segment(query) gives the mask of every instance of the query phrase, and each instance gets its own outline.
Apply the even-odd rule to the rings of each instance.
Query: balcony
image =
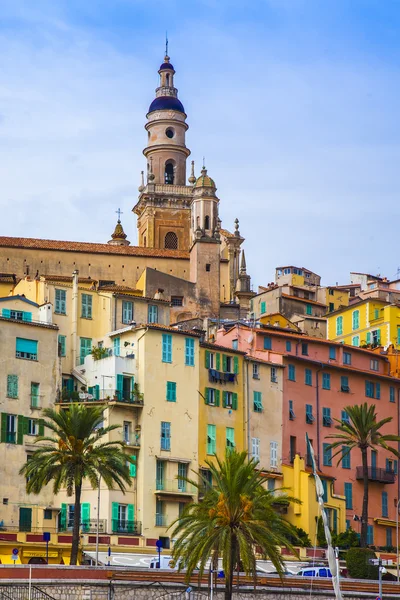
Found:
[[[386,484],[391,484],[395,483],[396,475],[394,471],[387,471],[386,469],[374,467],[368,467],[368,480]],[[363,470],[362,466],[356,466],[356,480],[363,480]]]
[[[155,519],[155,526],[160,527],[167,527],[167,516],[162,514],[157,514],[156,512]]]
[[[225,372],[219,371],[215,369],[208,369],[209,373],[209,383],[237,383],[237,374],[230,372]]]
[[[124,534],[137,535],[141,535],[142,531],[142,522],[120,519],[116,520],[112,520],[112,533]]]
[[[175,495],[180,495],[193,496],[197,493],[197,488],[191,484],[182,480],[176,479],[174,480],[160,480],[156,481],[156,488],[154,493],[158,494]]]
[[[66,404],[75,402],[78,403],[120,403],[136,407],[144,407],[144,402],[143,395],[139,392],[122,392],[119,390],[114,390],[106,391],[100,390],[99,398],[95,398],[95,396],[86,392],[80,392],[63,390],[62,394],[59,394],[56,400],[56,403],[61,404]]]

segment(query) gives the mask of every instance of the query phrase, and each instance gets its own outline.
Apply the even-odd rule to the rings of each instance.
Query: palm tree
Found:
[[[74,517],[70,565],[76,565],[78,556],[81,512],[81,497],[83,481],[87,479],[93,489],[98,488],[100,476],[110,490],[116,485],[122,492],[125,492],[125,484],[132,485],[127,464],[131,459],[123,451],[124,443],[120,441],[106,442],[102,441],[105,435],[117,428],[118,425],[103,427],[103,407],[88,407],[82,404],[72,404],[68,409],[58,412],[49,408],[43,410],[43,415],[48,418],[44,422],[44,426],[52,432],[52,436],[42,436],[37,438],[36,442],[43,442],[19,472],[27,478],[26,488],[28,493],[39,494],[43,487],[52,482],[55,495],[65,486],[68,497],[74,495]]]
[[[342,421],[335,419],[337,423],[336,428],[339,433],[326,436],[337,440],[328,446],[329,449],[338,449],[334,456],[339,456],[338,464],[349,454],[352,449],[359,448],[361,452],[364,491],[363,496],[360,543],[361,547],[367,547],[369,481],[368,474],[368,456],[367,452],[368,448],[374,449],[378,448],[382,448],[399,457],[400,455],[398,450],[388,445],[387,442],[400,442],[400,437],[396,435],[384,435],[380,431],[385,424],[392,422],[392,417],[388,417],[379,421],[377,419],[376,409],[375,405],[369,405],[365,403],[361,405],[345,406],[345,410],[348,416],[348,420]]]
[[[216,463],[206,460],[212,476],[213,487],[200,475],[198,481],[186,480],[200,491],[205,491],[203,500],[197,503],[188,504],[180,517],[171,525],[173,529],[171,537],[176,539],[173,550],[173,558],[180,569],[185,568],[188,582],[194,570],[198,568],[200,577],[203,573],[209,558],[214,565],[221,554],[226,580],[225,599],[230,600],[232,596],[234,570],[236,565],[241,567],[248,574],[256,575],[256,551],[270,559],[280,575],[284,574],[284,564],[278,547],[283,545],[293,550],[293,539],[297,540],[295,528],[285,520],[280,513],[293,500],[283,492],[273,492],[265,489],[266,478],[257,469],[257,460],[247,460],[247,453],[227,449],[223,462],[215,456]]]

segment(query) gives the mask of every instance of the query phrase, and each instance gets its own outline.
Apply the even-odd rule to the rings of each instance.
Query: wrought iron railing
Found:
[[[26,600],[30,597],[30,600],[54,600],[54,597],[48,594],[39,588],[33,585],[30,586],[30,590],[28,584],[24,585],[16,584],[18,585],[13,584],[12,586],[5,585],[5,586],[0,585],[0,596],[6,600]]]
[[[383,483],[391,484],[395,482],[396,476],[395,472],[381,468],[375,467],[368,467],[368,480]],[[363,480],[363,466],[356,466],[356,480]]]
[[[156,480],[156,491],[172,492],[178,494],[184,493],[189,494],[194,494],[197,490],[193,485],[189,483],[182,479],[176,479],[172,480]]]
[[[141,535],[142,529],[142,522],[138,521],[133,521],[125,519],[120,519],[116,520],[112,519],[112,533],[127,534]]]

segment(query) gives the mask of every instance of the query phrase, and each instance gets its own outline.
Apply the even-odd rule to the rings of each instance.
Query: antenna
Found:
[[[166,30],[166,38],[165,51],[166,57],[168,54],[168,34]]]

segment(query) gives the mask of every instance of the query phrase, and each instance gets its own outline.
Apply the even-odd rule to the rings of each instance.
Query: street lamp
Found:
[[[397,582],[399,582],[400,581],[399,560],[399,514],[400,498],[397,502],[396,523],[396,538],[397,566]]]
[[[97,512],[97,516],[96,537],[96,547],[95,564],[96,568],[98,565],[99,545],[99,525],[100,505],[100,489],[101,475],[99,475],[98,484],[98,493]]]

